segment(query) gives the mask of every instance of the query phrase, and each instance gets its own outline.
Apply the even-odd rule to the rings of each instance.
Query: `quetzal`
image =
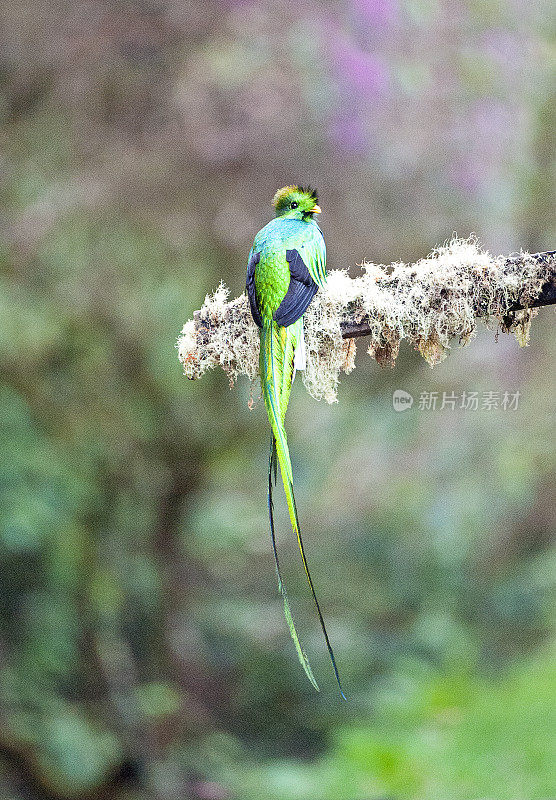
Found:
[[[316,292],[326,281],[326,250],[323,235],[313,215],[320,213],[316,191],[292,185],[278,190],[273,199],[276,217],[257,233],[249,255],[246,285],[252,316],[260,331],[260,369],[262,392],[272,431],[268,483],[268,501],[271,535],[279,587],[283,598],[285,614],[298,655],[308,677],[318,691],[318,686],[296,632],[277,555],[273,517],[272,478],[276,484],[277,460],[280,467],[291,523],[297,538],[303,564],[340,691],[344,697],[334,656],[308,567],[301,535],[293,488],[293,476],[284,423],[295,369],[305,369],[305,349],[303,327],[303,316]]]

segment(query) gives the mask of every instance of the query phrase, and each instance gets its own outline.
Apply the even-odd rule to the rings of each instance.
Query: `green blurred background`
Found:
[[[356,268],[361,261],[415,260],[452,235],[474,232],[493,253],[554,248],[554,27],[549,0],[355,0],[299,3],[240,0],[23,0],[2,5],[3,38],[0,51],[1,231],[0,355],[2,408],[0,486],[0,794],[3,800],[227,800],[551,800],[556,797],[556,675],[554,669],[554,505],[555,323],[551,308],[534,320],[530,347],[520,351],[514,339],[486,330],[433,371],[406,346],[393,371],[381,369],[360,350],[356,371],[342,380],[336,406],[315,402],[296,381],[288,423],[306,546],[348,696],[340,702],[283,505],[277,493],[279,545],[299,628],[322,688],[316,695],[300,667],[283,618],[270,547],[265,492],[269,425],[261,402],[250,412],[245,379],[231,391],[221,371],[190,384],[182,375],[174,345],[181,326],[222,278],[239,295],[252,236],[271,216],[270,200],[276,188],[292,181],[318,186],[330,268]],[[520,391],[518,410],[418,410],[421,392]],[[392,392],[411,391],[417,402],[403,415],[392,410]]]

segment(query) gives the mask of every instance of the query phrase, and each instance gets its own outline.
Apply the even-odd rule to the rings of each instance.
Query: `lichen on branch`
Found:
[[[554,280],[556,265],[554,254],[519,254],[509,257],[494,257],[480,247],[474,237],[467,239],[455,238],[414,264],[397,263],[387,266],[364,262],[360,276],[351,279],[345,270],[330,270],[326,287],[318,292],[305,315],[307,366],[302,379],[314,398],[335,402],[340,371],[349,373],[354,367],[356,336],[367,335],[367,352],[382,366],[394,366],[402,339],[407,339],[432,367],[443,360],[455,339],[465,346],[475,334],[478,319],[496,323],[506,332],[513,332],[521,346],[527,344],[531,319],[536,312],[533,307],[547,283]],[[218,366],[224,369],[232,382],[242,373],[252,380],[258,375],[259,342],[257,329],[251,317],[246,295],[228,302],[228,290],[222,283],[213,295],[208,295],[201,309],[186,323],[178,340],[179,355],[186,376],[193,379]]]

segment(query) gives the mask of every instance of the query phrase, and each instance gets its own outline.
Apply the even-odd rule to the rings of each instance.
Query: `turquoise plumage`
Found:
[[[299,658],[311,683],[318,691],[318,686],[297,634],[278,560],[273,519],[272,478],[276,484],[277,466],[279,462],[292,528],[296,535],[305,571],[340,691],[344,697],[334,656],[309,570],[302,540],[293,488],[293,474],[284,423],[295,368],[304,368],[303,316],[315,293],[326,281],[326,250],[323,236],[313,214],[320,213],[316,192],[296,186],[287,186],[277,192],[273,201],[277,216],[256,235],[249,257],[247,273],[247,289],[252,315],[260,330],[260,368],[262,392],[272,431],[268,484],[268,502],[272,542],[279,587],[283,598],[285,614]]]

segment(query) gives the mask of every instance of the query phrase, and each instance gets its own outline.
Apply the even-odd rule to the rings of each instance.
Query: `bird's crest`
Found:
[[[306,188],[296,185],[288,185],[278,190],[275,194],[272,201],[273,206],[277,210],[281,209],[286,204],[289,197],[293,194],[300,194],[309,197],[313,200],[316,206],[318,203],[317,191],[309,186]]]

